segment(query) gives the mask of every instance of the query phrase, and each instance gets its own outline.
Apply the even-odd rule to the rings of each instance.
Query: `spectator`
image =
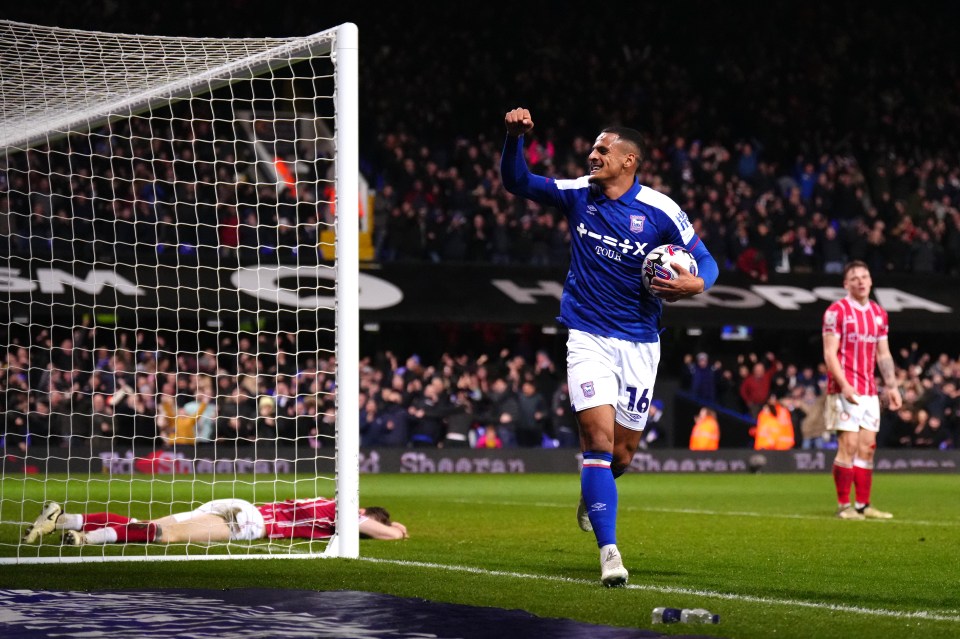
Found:
[[[719,424],[715,411],[706,407],[702,407],[696,416],[694,425],[691,433],[689,445],[690,450],[704,451],[717,450],[719,446],[720,436],[720,431]]]
[[[516,394],[509,386],[504,378],[498,377],[493,382],[489,393],[490,409],[484,420],[488,427],[496,428],[497,435],[505,447],[510,447],[517,444],[517,424],[520,420],[520,406]]]
[[[363,448],[370,448],[377,447],[380,443],[380,438],[387,430],[386,424],[387,420],[386,416],[381,414],[376,400],[372,399],[368,399],[360,413],[359,425],[360,433],[360,446]]]
[[[85,426],[82,431],[85,438],[93,438],[95,445],[102,446],[110,441],[114,434],[114,415],[112,407],[108,403],[106,397],[100,393],[94,393],[92,396],[92,402],[89,414],[91,418],[89,425]]]
[[[9,402],[9,407],[4,416],[4,444],[8,453],[23,455],[27,453],[29,441],[28,436],[29,431],[28,420],[27,401],[26,396],[21,395]]]
[[[738,413],[743,411],[742,399],[740,398],[739,391],[740,382],[738,382],[733,371],[729,369],[721,367],[717,383],[717,400],[720,406],[727,409]]]
[[[48,402],[44,400],[36,400],[28,415],[27,426],[30,442],[30,447],[36,451],[38,455],[47,455],[51,430],[50,408]]]
[[[745,142],[741,144],[739,149],[740,153],[737,163],[737,173],[739,177],[749,182],[751,179],[755,177],[758,171],[758,162],[754,147],[751,143]]]
[[[73,411],[71,405],[71,394],[65,391],[52,390],[49,396],[50,400],[50,424],[51,446],[67,447],[69,446],[72,429]]]
[[[474,428],[476,421],[473,404],[466,389],[458,389],[454,397],[453,405],[447,419],[447,431],[442,444],[443,448],[470,448],[470,437],[475,437]]]
[[[264,440],[277,440],[277,402],[271,397],[264,394],[257,402],[257,441]],[[198,415],[204,411],[198,411]]]
[[[253,441],[256,437],[256,405],[252,398],[243,394],[243,388],[238,384],[232,387],[230,395],[219,400],[220,406],[218,410],[217,427],[217,440],[230,440]]]
[[[475,447],[481,449],[498,449],[503,447],[503,443],[497,434],[498,430],[495,426],[486,426],[478,428],[478,437]]]
[[[891,439],[894,446],[905,448],[913,447],[914,435],[917,423],[916,415],[912,409],[904,405],[897,412],[893,422]]]
[[[768,281],[769,273],[769,262],[763,253],[756,246],[748,246],[740,253],[736,259],[736,266],[738,271],[745,274],[754,279],[764,282]]]
[[[445,436],[446,430],[444,420],[449,411],[449,405],[442,397],[443,382],[441,378],[435,376],[423,389],[423,394],[414,399],[409,409],[409,413],[412,418],[410,428],[410,444],[415,447],[436,447]]]
[[[714,403],[717,399],[717,379],[720,368],[720,363],[716,362],[711,366],[708,354],[704,352],[699,352],[694,360],[685,358],[685,364],[689,378],[689,391],[700,401],[706,403]]]
[[[194,416],[196,420],[194,425],[196,441],[204,443],[214,441],[217,435],[216,420],[216,403],[212,398],[212,388],[209,378],[206,378],[196,397],[185,404],[183,408],[184,414]]]
[[[820,242],[822,265],[822,272],[830,274],[838,274],[842,273],[844,264],[847,262],[847,257],[844,251],[843,245],[834,226],[828,224],[823,232],[823,237]]]
[[[830,441],[830,432],[825,429],[825,422],[824,413],[827,394],[816,395],[811,388],[805,388],[803,398],[803,404],[805,408],[805,414],[801,423],[801,449],[822,449],[827,447]]]
[[[128,440],[122,443],[129,444],[152,445],[157,436],[157,417],[154,396],[148,393],[135,392],[125,395],[119,402],[115,402],[115,421],[117,432],[117,437]]]
[[[771,394],[759,412],[755,428],[755,450],[787,450],[793,448],[795,443],[793,423],[789,411],[779,400],[776,395]]]
[[[646,450],[652,447],[659,446],[664,444],[664,434],[661,430],[659,423],[663,416],[664,404],[661,399],[653,399],[648,410],[647,424],[640,439],[638,446],[639,449]]]
[[[517,399],[519,411],[519,419],[516,423],[516,435],[518,445],[522,447],[538,447],[542,445],[545,433],[544,426],[544,420],[549,412],[545,399],[537,390],[534,379],[527,379],[522,382],[521,389]]]
[[[742,381],[740,387],[740,395],[749,413],[756,418],[764,404],[768,402],[771,392],[771,382],[779,364],[772,354],[768,354],[767,365],[759,361],[753,363],[751,374]]]
[[[916,421],[912,438],[912,446],[915,448],[922,448],[945,449],[953,447],[953,442],[951,436],[942,426],[942,420],[936,416],[931,416],[925,409],[920,409],[916,415]]]
[[[561,380],[551,398],[551,436],[558,441],[561,447],[574,447],[579,445],[578,429],[571,403],[569,391],[566,380]]]

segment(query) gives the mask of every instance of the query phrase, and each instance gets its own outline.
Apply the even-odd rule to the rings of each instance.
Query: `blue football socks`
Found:
[[[581,490],[599,547],[616,543],[616,526],[618,494],[611,468],[612,454],[603,452],[590,452],[583,453],[583,464],[581,472]]]

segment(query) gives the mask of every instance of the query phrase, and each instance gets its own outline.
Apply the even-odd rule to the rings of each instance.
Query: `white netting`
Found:
[[[237,497],[257,504],[325,494],[356,508],[356,476],[339,465],[356,457],[351,439],[338,451],[335,389],[352,385],[337,366],[340,353],[356,362],[355,338],[337,331],[345,317],[355,322],[355,251],[333,248],[336,203],[355,210],[356,172],[355,65],[336,64],[341,28],[300,39],[194,39],[83,32],[0,21],[0,291],[4,297],[0,337],[6,362],[0,380],[4,454],[0,484],[0,561],[98,559],[195,555],[317,554],[325,544],[301,539],[267,543],[61,547],[59,529],[37,545],[24,545],[19,538],[47,501],[58,501],[67,513],[110,512],[143,520],[188,510],[214,498]],[[337,493],[341,474],[349,478],[345,496]],[[346,33],[355,50],[355,30]]]
[[[0,91],[4,97],[0,105],[0,146],[13,146],[44,136],[76,130],[79,125],[117,113],[135,112],[158,99],[191,95],[196,87],[207,89],[311,56],[313,51],[329,53],[333,39],[332,33],[319,34],[311,38],[263,39],[226,39],[176,38],[91,32],[0,21]]]

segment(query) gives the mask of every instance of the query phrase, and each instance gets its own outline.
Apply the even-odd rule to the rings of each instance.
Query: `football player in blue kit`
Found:
[[[642,137],[637,130],[616,126],[603,129],[587,157],[589,174],[576,179],[554,179],[530,173],[523,154],[523,138],[534,126],[529,109],[516,108],[505,115],[506,138],[500,166],[503,185],[511,193],[564,211],[571,230],[571,260],[561,299],[560,322],[568,328],[567,361],[569,391],[579,426],[583,459],[578,520],[582,529],[594,532],[600,551],[601,581],[607,587],[624,586],[629,577],[616,544],[617,492],[615,481],[630,465],[647,420],[660,356],[659,334],[663,300],[670,302],[700,294],[717,280],[718,266],[695,232],[687,216],[671,198],[639,183],[636,175],[641,159]],[[685,246],[697,260],[699,278],[678,264],[673,266],[680,276],[674,280],[654,279],[649,292],[642,285],[642,265],[647,252],[665,243]]]

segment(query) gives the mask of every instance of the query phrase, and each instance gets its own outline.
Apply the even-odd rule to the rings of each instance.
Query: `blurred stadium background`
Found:
[[[867,260],[888,311],[906,409],[883,416],[880,470],[956,472],[960,403],[960,152],[959,72],[949,52],[957,10],[883,2],[832,7],[775,2],[734,10],[704,1],[593,8],[569,16],[556,4],[406,7],[399,3],[361,12],[334,6],[279,9],[238,0],[178,8],[143,2],[9,8],[6,19],[109,32],[206,37],[303,36],[350,20],[360,27],[360,157],[366,193],[361,229],[362,272],[402,293],[401,301],[361,311],[361,382],[362,472],[446,470],[564,472],[576,470],[572,416],[564,408],[564,329],[554,321],[570,233],[556,212],[512,199],[499,184],[497,168],[505,110],[523,104],[535,112],[536,124],[527,159],[541,174],[578,175],[595,132],[614,121],[636,126],[649,137],[642,181],[671,194],[686,210],[721,267],[722,291],[704,306],[678,306],[665,312],[664,352],[656,396],[660,415],[635,470],[760,471],[751,453],[753,416],[740,391],[755,369],[792,413],[796,450],[766,455],[762,470],[827,472],[832,445],[812,420],[822,388],[819,317],[839,285],[838,265],[851,258]],[[205,376],[218,384],[212,438],[242,446],[292,433],[323,440],[331,435],[330,411],[315,394],[323,379],[300,380],[290,354],[313,347],[290,327],[237,313],[236,323],[207,334],[205,316],[172,332],[95,312],[71,340],[70,366],[81,371],[78,392],[59,390],[42,369],[66,370],[64,349],[41,324],[6,326],[5,452],[19,458],[30,441],[56,442],[93,435],[86,427],[162,449],[163,397],[187,404]],[[159,266],[188,267],[212,258],[229,267],[307,265],[329,262],[316,221],[328,212],[287,192],[250,193],[232,218],[214,218],[206,238],[171,232],[158,236],[149,257]],[[48,261],[78,249],[58,241],[57,224],[73,224],[72,215],[18,200],[12,179],[28,174],[21,155],[3,167],[3,257],[29,254]],[[132,393],[120,406],[94,404],[128,379],[135,389],[139,355],[109,356],[146,339],[160,369],[180,371],[163,385]],[[721,420],[721,451],[696,454],[684,450],[699,408],[710,407]],[[519,449],[515,429],[500,430],[504,451],[475,450],[505,412],[526,431]],[[112,211],[96,211],[91,230],[118,228]],[[251,352],[250,377],[221,365]],[[274,398],[265,421],[257,396]],[[823,511],[830,510],[829,485],[822,484]],[[275,227],[275,237],[247,231]],[[57,410],[56,401],[87,409]],[[530,418],[543,407],[551,417]]]
[[[868,8],[798,8],[776,3],[754,11],[729,12],[701,3],[643,7],[625,21],[615,9],[596,9],[570,23],[545,8],[508,16],[495,7],[477,8],[471,24],[462,24],[453,8],[411,9],[386,7],[358,16],[345,9],[325,8],[322,16],[267,11],[253,3],[233,2],[218,10],[165,11],[148,3],[120,3],[96,9],[83,3],[45,13],[18,6],[10,19],[131,33],[237,37],[302,34],[350,19],[361,27],[361,165],[366,194],[360,246],[365,272],[400,289],[403,299],[382,309],[369,304],[362,314],[363,395],[378,400],[371,422],[399,408],[387,388],[401,372],[403,405],[420,397],[428,376],[441,376],[445,390],[471,385],[476,430],[505,409],[487,390],[498,377],[518,396],[523,375],[536,376],[536,400],[562,407],[564,332],[554,321],[570,232],[554,210],[538,210],[505,194],[496,172],[505,109],[527,103],[538,115],[528,159],[542,173],[566,176],[580,172],[588,143],[600,127],[615,120],[635,124],[649,136],[649,154],[641,179],[670,193],[687,210],[721,267],[722,292],[710,297],[707,307],[668,308],[658,396],[663,405],[658,446],[685,447],[697,409],[710,404],[721,416],[722,448],[750,446],[751,418],[739,390],[755,361],[778,360],[773,386],[793,411],[799,447],[804,437],[800,427],[821,387],[818,318],[839,284],[835,268],[849,257],[867,260],[891,314],[894,348],[910,410],[885,419],[883,446],[951,447],[957,436],[957,279],[960,272],[960,169],[957,162],[956,70],[942,50],[938,21],[887,2]],[[314,264],[329,258],[316,222],[330,213],[313,204],[323,194],[260,193],[241,183],[235,211],[208,221],[210,190],[197,191],[199,226],[157,226],[156,251],[136,257],[185,266],[212,259],[227,265]],[[76,223],[54,210],[35,211],[8,191],[4,251],[46,258],[79,249],[59,240],[58,226]],[[440,442],[449,424],[405,419],[406,432],[381,438],[372,430],[368,445]],[[139,337],[108,323],[73,346],[90,361],[96,349]],[[118,225],[112,211],[96,211],[95,225],[104,251],[121,227],[135,233],[138,211]],[[237,341],[197,344],[192,331],[149,337],[182,344],[183,353],[237,349]],[[568,442],[569,414],[530,425],[561,445]],[[8,342],[50,354],[60,345],[33,333]],[[557,43],[588,42],[603,28],[605,51],[581,54]],[[7,179],[26,178],[22,155],[8,164]],[[233,326],[260,340],[256,316]],[[695,369],[701,351],[714,374]],[[918,438],[931,416],[939,428]],[[277,418],[296,419],[293,402]],[[209,360],[195,370],[216,373]],[[167,218],[138,220],[144,227]]]

